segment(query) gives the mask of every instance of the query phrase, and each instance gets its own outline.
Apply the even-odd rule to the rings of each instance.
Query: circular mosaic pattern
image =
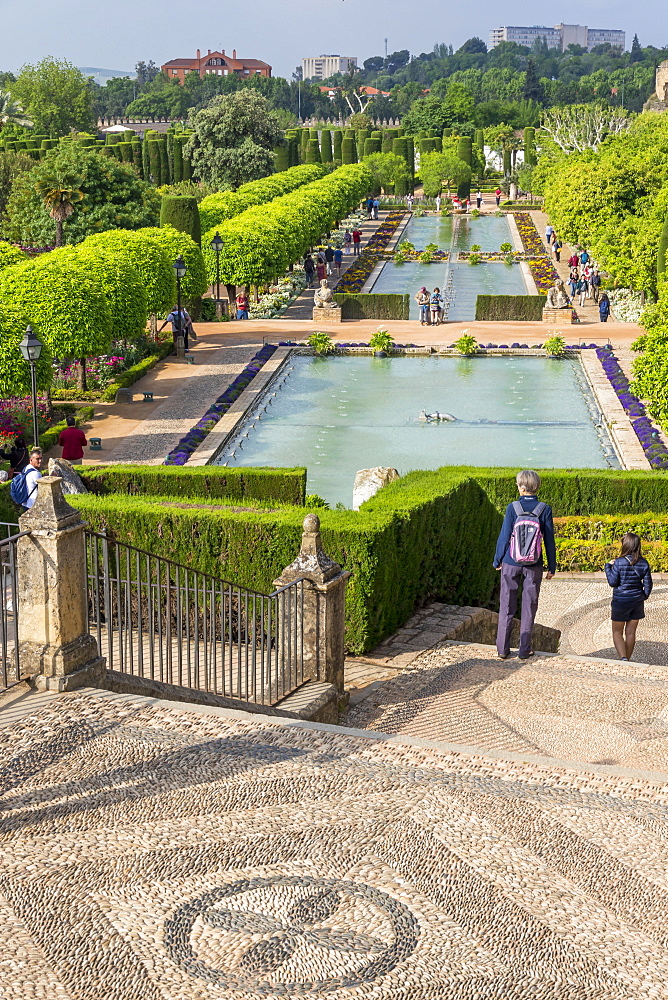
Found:
[[[214,889],[180,906],[165,925],[164,944],[171,959],[191,976],[229,988],[248,989],[258,996],[280,993],[305,995],[314,991],[326,992],[369,982],[386,975],[414,951],[420,934],[418,923],[407,907],[385,893],[366,884],[304,876],[275,876],[246,879]]]

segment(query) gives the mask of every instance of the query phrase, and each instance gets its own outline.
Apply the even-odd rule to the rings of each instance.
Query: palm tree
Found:
[[[0,89],[0,132],[5,125],[17,125],[27,127],[32,127],[33,123],[25,114],[24,110],[18,101],[14,100],[9,92]]]
[[[37,191],[56,226],[55,247],[61,246],[63,241],[63,222],[73,214],[75,204],[83,200],[84,194],[80,188],[84,178],[69,169],[59,169],[55,167],[43,173],[36,184]]]

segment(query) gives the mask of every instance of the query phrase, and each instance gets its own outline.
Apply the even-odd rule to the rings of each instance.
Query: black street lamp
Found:
[[[182,256],[180,254],[173,264],[173,268],[176,279],[177,289],[177,321],[176,340],[183,336],[182,325],[181,298],[181,280],[186,274],[187,268]],[[179,346],[175,342],[175,347]]]
[[[28,325],[23,339],[19,345],[19,348],[24,359],[30,364],[31,376],[32,401],[33,415],[33,432],[34,446],[39,447],[39,437],[37,403],[36,372],[36,364],[41,355],[43,345],[33,332],[32,327]]]
[[[218,315],[220,308],[220,257],[224,242],[217,230],[210,244],[216,255],[216,310]]]

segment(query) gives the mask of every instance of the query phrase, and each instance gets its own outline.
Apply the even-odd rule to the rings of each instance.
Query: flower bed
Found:
[[[638,323],[641,315],[645,307],[642,300],[642,296],[640,292],[635,292],[626,288],[608,290],[608,296],[612,304],[614,316],[615,320],[626,323]]]
[[[377,263],[383,260],[389,244],[393,238],[405,215],[405,211],[390,212],[386,219],[375,232],[358,258],[336,284],[334,291],[338,293],[359,293],[368,279]]]
[[[522,242],[525,252],[530,255],[542,256],[546,256],[546,247],[530,215],[525,212],[515,212],[514,217]]]
[[[668,449],[662,440],[659,430],[653,425],[641,400],[630,391],[630,383],[611,348],[599,347],[596,352],[604,371],[624,409],[631,419],[631,424],[652,467],[658,469],[668,469]]]
[[[169,454],[163,464],[181,466],[185,464],[193,453],[213,429],[232,404],[241,394],[276,350],[276,346],[268,344],[263,347],[251,360],[243,370],[209,408],[202,418],[192,427]]]
[[[251,302],[249,314],[251,319],[277,318],[303,290],[307,284],[306,278],[302,265],[295,265],[293,272],[281,278],[269,288],[268,292],[260,296],[258,303]]]

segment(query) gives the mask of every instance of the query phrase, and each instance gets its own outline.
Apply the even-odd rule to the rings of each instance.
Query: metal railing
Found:
[[[86,531],[89,627],[110,670],[257,704],[274,705],[305,682],[303,631],[304,582],[300,579],[266,596],[93,532]]]
[[[0,540],[6,539],[19,532],[19,525],[16,523],[4,522],[0,521]]]
[[[10,535],[0,541],[0,689],[7,687],[21,679],[18,648],[18,617],[17,546],[18,539],[31,533],[25,531]],[[15,530],[17,525],[11,525]]]

